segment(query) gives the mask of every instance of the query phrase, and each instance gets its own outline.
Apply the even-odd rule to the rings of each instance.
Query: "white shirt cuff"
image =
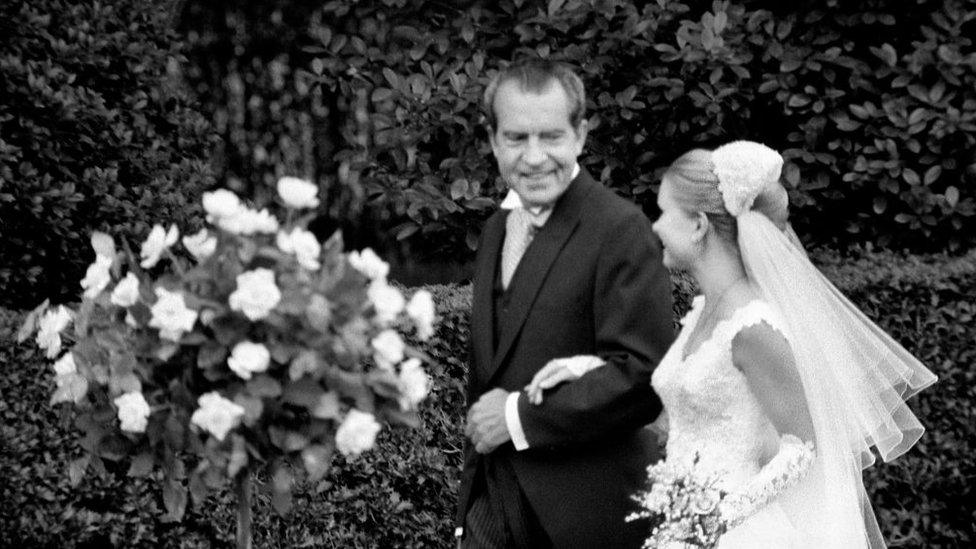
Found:
[[[521,451],[527,449],[529,446],[523,430],[518,412],[518,400],[521,392],[510,392],[506,400],[505,407],[505,418],[507,426],[511,439],[516,450]]]

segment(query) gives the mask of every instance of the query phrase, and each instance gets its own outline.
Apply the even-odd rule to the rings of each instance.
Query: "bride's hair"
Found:
[[[719,187],[719,181],[714,169],[711,151],[706,149],[694,149],[681,156],[671,164],[662,177],[662,181],[666,180],[670,183],[674,199],[684,208],[691,213],[704,212],[719,237],[730,243],[735,243],[738,235],[736,220],[726,209]],[[769,184],[753,203],[752,210],[762,213],[781,229],[785,229],[788,218],[788,196],[785,189],[778,181],[773,184]]]

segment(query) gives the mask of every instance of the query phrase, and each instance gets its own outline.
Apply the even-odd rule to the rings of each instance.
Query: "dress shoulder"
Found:
[[[722,326],[726,340],[729,344],[740,331],[750,327],[765,323],[781,334],[788,342],[792,343],[792,339],[786,327],[785,321],[780,313],[766,301],[759,299],[754,299],[736,310],[728,319],[724,321]]]

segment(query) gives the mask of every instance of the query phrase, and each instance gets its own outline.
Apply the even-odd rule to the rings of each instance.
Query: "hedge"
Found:
[[[113,2],[50,0],[11,0],[0,3],[0,163],[0,289],[0,304],[15,308],[33,307],[46,297],[74,301],[80,293],[79,283],[94,256],[88,243],[90,231],[97,229],[140,242],[154,223],[176,223],[189,228],[200,223],[199,195],[214,183],[207,159],[213,135],[205,118],[198,112],[172,72],[182,63],[181,44],[170,28],[172,18],[164,3],[127,0]]]
[[[223,174],[248,187],[274,178],[283,165],[317,178],[332,200],[322,218],[375,245],[384,237],[402,239],[406,257],[470,258],[481,224],[503,191],[486,140],[479,100],[486,82],[502,61],[525,55],[561,59],[579,68],[590,91],[591,138],[583,162],[605,183],[653,211],[654,192],[661,169],[686,149],[748,136],[783,151],[798,231],[807,241],[838,246],[870,242],[885,249],[967,249],[976,238],[976,7],[960,0],[868,1],[809,0],[789,3],[749,1],[502,0],[498,2],[434,2],[422,0],[333,0],[312,6],[298,2],[251,2],[245,7],[187,2],[181,24],[189,46],[188,78],[219,122],[224,154]]]
[[[963,256],[903,256],[891,253],[859,253],[857,257],[817,253],[826,275],[859,305],[939,375],[939,383],[912,400],[912,407],[928,430],[916,447],[891,464],[880,463],[866,471],[866,484],[890,546],[917,548],[971,547],[976,541],[976,506],[971,479],[976,475],[976,413],[971,404],[976,397],[973,379],[976,363],[976,303],[976,251]],[[126,464],[118,464],[72,488],[66,465],[81,452],[69,418],[47,405],[53,374],[31,342],[17,346],[12,339],[21,313],[0,315],[0,465],[0,546],[63,547],[207,547],[228,545],[233,541],[234,511],[228,490],[211,497],[203,507],[190,510],[182,523],[161,523],[162,503],[158,490],[147,480],[126,478]],[[298,488],[292,513],[282,519],[272,513],[269,496],[263,493],[256,502],[255,547],[451,547],[452,515],[461,452],[470,286],[433,286],[442,322],[426,350],[435,360],[433,393],[421,410],[424,426],[418,431],[383,431],[378,448],[349,463],[337,456],[327,481]],[[685,278],[676,282],[676,316],[687,309],[693,289]],[[267,479],[257,479],[259,491]]]

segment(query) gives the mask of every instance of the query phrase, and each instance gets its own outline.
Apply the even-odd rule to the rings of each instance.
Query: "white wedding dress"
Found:
[[[781,320],[765,301],[754,300],[736,310],[730,317],[719,322],[709,337],[686,357],[681,357],[702,312],[704,296],[694,298],[691,310],[681,321],[683,326],[677,339],[653,373],[652,384],[664,404],[668,427],[665,459],[689,466],[698,457],[695,469],[719,476],[720,488],[731,492],[742,487],[759,472],[763,441],[779,436],[751,391],[743,374],[733,365],[731,349],[734,336],[744,328],[765,322],[785,335]],[[778,502],[774,500],[721,538],[718,549],[738,549],[785,548],[809,546]]]

